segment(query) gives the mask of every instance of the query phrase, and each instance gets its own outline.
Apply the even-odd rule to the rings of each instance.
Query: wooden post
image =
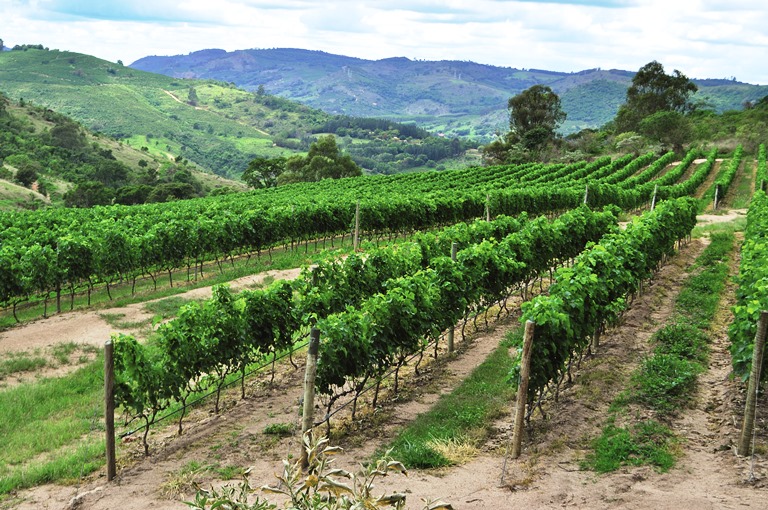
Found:
[[[486,221],[490,222],[490,195],[489,192],[486,196],[486,204],[485,211]]]
[[[766,191],[766,183],[765,179],[761,179],[760,189],[764,192]]]
[[[586,185],[585,189],[584,200],[583,198],[583,203],[586,204],[588,203],[588,185]]]
[[[308,460],[306,448],[304,446],[304,438],[307,433],[311,433],[314,417],[314,411],[315,381],[319,348],[320,331],[316,328],[312,328],[310,334],[310,338],[306,363],[304,383],[304,394],[302,420],[301,449],[301,463],[302,469],[307,469],[308,465]]]
[[[355,226],[353,242],[353,251],[357,251],[359,246],[359,234],[360,212],[360,204],[359,199],[356,204],[355,221]]]
[[[110,340],[105,343],[104,367],[105,385],[105,423],[106,445],[107,480],[110,481],[114,479],[116,475],[115,434],[114,416],[115,412],[114,393],[114,347],[112,341]]]
[[[590,348],[592,355],[598,354],[597,353],[599,346],[602,329],[602,324],[598,324],[598,325],[593,334],[592,340]]]
[[[652,212],[655,208],[655,207],[657,199],[658,184],[656,184],[654,188],[654,191],[650,209]]]
[[[721,188],[720,184],[716,184],[715,187],[713,210],[717,210],[717,208],[720,196],[719,197]]]
[[[535,329],[535,323],[529,320],[525,325],[524,340],[521,364],[520,381],[518,387],[515,414],[515,420],[513,434],[513,443],[512,447],[511,458],[515,459],[520,456],[521,450],[523,427],[526,406],[530,372],[530,362],[533,340]]]
[[[737,452],[741,456],[746,456],[749,452],[753,434],[756,402],[760,384],[760,371],[762,366],[766,335],[768,328],[768,311],[762,311],[759,318],[758,327],[754,343],[752,366],[748,387],[746,404],[742,430]]]
[[[448,332],[447,341],[447,346],[449,354],[454,352],[454,346],[455,326],[451,325]],[[457,254],[458,244],[455,242],[453,242],[451,248],[451,260],[455,262],[457,258]]]

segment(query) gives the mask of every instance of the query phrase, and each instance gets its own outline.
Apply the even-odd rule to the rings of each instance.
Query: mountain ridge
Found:
[[[572,72],[505,67],[460,60],[412,60],[404,56],[372,60],[334,54],[323,51],[292,48],[251,49],[230,51],[215,48],[195,51],[186,55],[164,56],[148,56],[131,63],[130,67],[178,78],[214,79],[233,83],[248,90],[255,90],[262,85],[267,92],[303,103],[333,114],[392,118],[402,121],[414,121],[428,129],[454,135],[487,138],[497,131],[507,129],[507,102],[509,98],[536,84],[548,85],[560,96],[568,116],[563,128],[564,133],[598,127],[613,119],[619,105],[623,103],[634,72],[625,70],[595,68]],[[768,86],[756,85],[725,79],[692,79],[701,88],[693,99],[719,112],[740,108],[744,102],[757,100],[768,94]]]

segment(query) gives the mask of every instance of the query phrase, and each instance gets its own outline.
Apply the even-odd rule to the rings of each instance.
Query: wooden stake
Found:
[[[449,329],[447,339],[447,346],[449,354],[454,352],[454,343],[455,327],[453,324]],[[457,258],[457,254],[458,244],[455,242],[453,242],[451,248],[451,259],[455,262]]]
[[[487,194],[486,199],[486,204],[485,211],[486,221],[490,222],[490,194]]]
[[[585,189],[584,200],[583,198],[583,203],[586,204],[588,203],[588,185],[586,185]]]
[[[754,343],[752,366],[748,387],[747,398],[740,441],[738,447],[737,453],[741,456],[748,455],[750,448],[753,434],[756,402],[760,383],[760,371],[762,367],[763,357],[766,338],[766,333],[768,330],[768,311],[762,311],[759,318],[758,327]]]
[[[520,381],[519,383],[516,403],[514,428],[513,433],[513,443],[512,447],[511,458],[515,459],[519,457],[521,453],[521,449],[524,419],[526,406],[530,372],[530,362],[533,340],[535,329],[535,323],[529,320],[525,325],[524,342],[521,363]]]
[[[715,189],[714,197],[713,210],[717,210],[718,202],[719,202],[721,186],[718,184],[716,184]]]
[[[316,328],[312,328],[310,334],[310,338],[307,357],[304,384],[304,394],[302,420],[301,449],[301,457],[300,455],[302,469],[308,469],[308,460],[306,448],[304,446],[304,438],[307,433],[310,433],[313,426],[314,414],[315,379],[316,375],[319,346],[320,331]]]
[[[353,243],[353,251],[357,251],[359,246],[359,233],[360,211],[360,204],[359,199],[356,204],[355,221],[355,227]]]
[[[652,212],[655,208],[655,207],[657,199],[658,184],[656,184],[654,190],[652,201],[650,209]]]
[[[105,343],[104,367],[105,383],[105,424],[106,446],[107,480],[110,481],[116,477],[115,432],[114,417],[115,412],[114,393],[114,347],[112,341],[110,340]]]

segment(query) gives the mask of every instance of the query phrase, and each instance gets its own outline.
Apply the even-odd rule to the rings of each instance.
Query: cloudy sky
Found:
[[[52,49],[70,50],[128,64],[146,55],[179,55],[206,48],[239,49],[285,47],[310,49],[370,59],[404,56],[413,59],[440,60],[467,60],[507,67],[544,69],[569,72],[598,67],[635,70],[652,60],[659,60],[668,72],[677,69],[692,78],[735,78],[749,83],[768,84],[768,5],[765,0],[381,0],[373,1],[231,0],[0,0],[0,36],[6,44],[42,44]]]

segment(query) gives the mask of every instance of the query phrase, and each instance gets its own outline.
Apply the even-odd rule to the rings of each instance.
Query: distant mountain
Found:
[[[15,101],[23,101],[68,115],[92,131],[112,136],[133,147],[165,160],[181,158],[219,175],[237,179],[254,157],[288,156],[307,150],[318,133],[336,133],[340,144],[366,171],[384,173],[431,168],[443,168],[480,162],[474,144],[433,135],[413,125],[399,125],[391,121],[334,116],[315,108],[258,90],[251,92],[224,81],[184,79],[143,71],[82,54],[27,45],[0,54],[0,91]]]
[[[568,117],[562,131],[573,132],[584,128],[601,126],[613,118],[635,73],[630,71],[593,69],[570,73],[533,69],[519,69],[486,65],[465,61],[416,61],[401,57],[378,60],[368,60],[300,49],[253,49],[228,52],[218,49],[210,49],[177,56],[149,56],[134,62],[131,67],[179,78],[206,78],[227,81],[252,91],[262,85],[266,91],[331,113],[370,117],[391,117],[401,121],[416,121],[422,127],[455,135],[473,135],[483,137],[508,128],[507,99],[536,84],[549,85],[560,97]],[[717,111],[740,109],[745,101],[754,101],[768,95],[768,86],[759,86],[728,80],[694,80],[701,89],[693,99],[709,105]]]

